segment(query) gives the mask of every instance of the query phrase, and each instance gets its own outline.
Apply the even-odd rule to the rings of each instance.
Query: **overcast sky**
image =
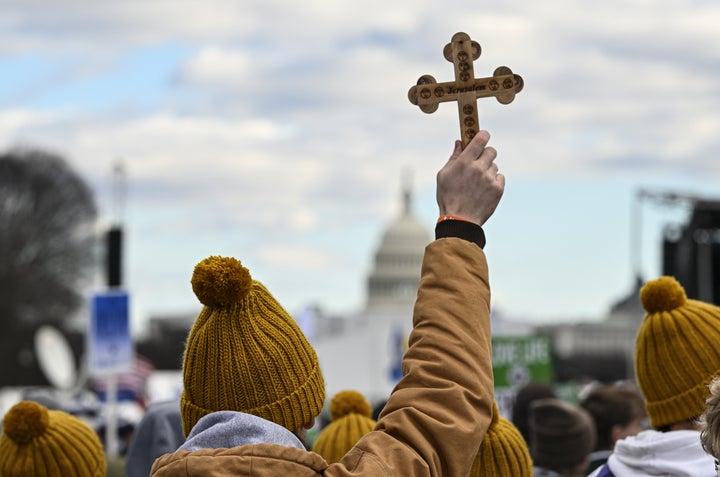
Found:
[[[105,2],[73,0],[1,0],[0,7],[0,149],[31,145],[61,154],[95,189],[104,225],[120,219],[126,228],[125,283],[131,294],[132,321],[137,330],[148,316],[196,312],[200,307],[188,283],[195,263],[211,254],[234,255],[293,313],[312,302],[337,313],[359,310],[365,299],[365,282],[382,231],[399,212],[402,177],[408,170],[414,187],[414,211],[431,231],[438,213],[434,193],[435,174],[447,159],[459,134],[456,106],[447,102],[429,116],[408,102],[407,91],[423,73],[449,82],[454,72],[441,52],[455,32],[464,31],[483,48],[474,66],[476,76],[488,76],[501,65],[524,77],[525,89],[507,106],[491,98],[479,100],[481,126],[490,131],[507,184],[504,200],[485,228],[495,307],[509,318],[538,321],[598,319],[631,288],[637,263],[647,279],[661,274],[659,241],[664,224],[684,221],[686,210],[645,202],[641,206],[642,256],[631,258],[631,213],[638,189],[720,197],[720,4],[715,0],[503,1],[383,1],[194,0]],[[111,185],[116,163],[124,167],[125,201],[114,202]]]

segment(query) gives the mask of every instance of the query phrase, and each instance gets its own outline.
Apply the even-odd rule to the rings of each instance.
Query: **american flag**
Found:
[[[154,364],[149,360],[141,355],[135,354],[129,371],[117,374],[118,401],[129,400],[139,402],[144,402],[146,397],[146,387],[148,379],[155,370]],[[107,384],[107,376],[98,376],[93,379],[93,388],[103,402],[106,400]]]

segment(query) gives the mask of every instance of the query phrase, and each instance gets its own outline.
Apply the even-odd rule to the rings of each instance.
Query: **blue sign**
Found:
[[[128,306],[129,300],[128,293],[121,291],[111,291],[113,292],[98,293],[92,297],[90,327],[88,335],[88,347],[89,367],[90,373],[117,372],[130,370],[134,354],[133,345],[130,334]]]

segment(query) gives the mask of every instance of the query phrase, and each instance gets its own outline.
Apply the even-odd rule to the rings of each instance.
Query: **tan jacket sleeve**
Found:
[[[409,348],[403,359],[403,377],[392,393],[379,419],[375,430],[364,437],[339,464],[328,466],[325,476],[395,475],[466,477],[491,419],[493,396],[493,379],[491,363],[490,294],[487,265],[483,251],[477,245],[458,238],[445,238],[434,241],[426,248],[420,284],[413,319],[414,328],[410,336]]]

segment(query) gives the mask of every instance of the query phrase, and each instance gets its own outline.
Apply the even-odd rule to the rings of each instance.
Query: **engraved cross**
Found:
[[[498,67],[494,72],[492,77],[482,78],[474,78],[473,61],[479,58],[482,49],[476,41],[472,41],[466,33],[459,32],[452,36],[451,43],[446,45],[443,51],[444,57],[454,64],[455,82],[438,83],[432,75],[424,75],[419,78],[416,86],[412,86],[408,93],[410,102],[418,106],[424,113],[431,113],[437,110],[440,102],[457,101],[463,149],[479,130],[477,98],[494,96],[502,104],[507,104],[513,101],[516,94],[522,90],[524,82],[521,76],[512,73],[511,69],[505,66]]]

